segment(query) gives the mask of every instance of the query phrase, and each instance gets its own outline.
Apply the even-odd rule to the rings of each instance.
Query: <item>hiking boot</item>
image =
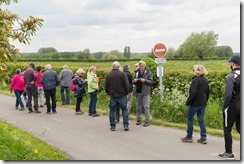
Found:
[[[39,106],[42,108],[45,106],[41,105]]]
[[[226,153],[226,152],[222,154],[219,154],[218,156],[219,158],[227,160],[234,160],[235,159],[234,154],[230,153]]]
[[[39,114],[42,112],[38,110],[35,110],[34,113]]]
[[[197,142],[203,144],[207,144],[207,143],[206,139],[198,139]]]
[[[193,142],[192,138],[184,137],[186,138],[181,138],[182,142],[192,143]]]
[[[58,112],[56,111],[51,112],[54,114],[55,114]]]
[[[136,124],[136,125],[140,125],[141,123],[141,121],[137,121]]]
[[[110,130],[113,131],[115,131],[115,126],[111,126]]]
[[[51,112],[46,112],[46,114],[51,114]]]
[[[101,115],[97,114],[92,114],[92,117],[99,117]]]
[[[20,111],[24,111],[26,109],[23,107],[21,107]]]
[[[92,116],[92,113],[89,113],[88,116]]]
[[[150,124],[151,123],[147,122],[142,125],[145,127],[146,127],[150,125]]]
[[[28,113],[33,113],[33,110],[31,109],[30,108]]]
[[[83,115],[84,112],[83,111],[79,111],[74,114],[76,115]]]
[[[129,129],[128,125],[125,125],[124,128],[125,131],[128,131]]]
[[[18,107],[15,107],[16,110],[18,110]]]

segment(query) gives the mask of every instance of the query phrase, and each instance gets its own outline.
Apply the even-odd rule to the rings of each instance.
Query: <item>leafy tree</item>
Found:
[[[233,56],[233,51],[231,47],[229,46],[220,46],[216,47],[216,50],[215,55],[218,57],[229,57]]]
[[[60,56],[61,55],[57,52],[56,52],[52,54],[52,58],[58,59]]]
[[[215,48],[217,44],[218,34],[216,34],[212,31],[209,32],[193,33],[185,40],[185,41],[182,45],[183,57],[198,57],[201,59],[204,57],[213,57],[215,54]]]
[[[121,59],[125,57],[117,50],[113,50],[109,52],[108,52],[104,54],[103,53],[102,59]]]
[[[176,50],[174,48],[170,47],[167,52],[166,57],[170,58],[174,58],[176,55]]]
[[[124,49],[124,57],[129,59],[131,56],[130,47],[128,46],[127,45]]]
[[[147,56],[151,58],[155,58],[153,51],[153,48],[150,53],[149,51],[146,55]]]
[[[52,47],[48,47],[46,48],[42,48],[38,49],[38,53],[42,54],[45,53],[53,53],[58,51],[54,48]]]
[[[2,6],[0,9],[0,77],[5,85],[4,80],[7,76],[4,76],[4,72],[6,69],[6,65],[4,64],[8,61],[14,61],[18,56],[19,49],[10,43],[12,41],[17,40],[21,43],[26,44],[30,44],[30,37],[36,34],[37,30],[41,27],[42,27],[43,19],[37,18],[30,16],[26,19],[21,19],[18,15],[13,13],[6,9],[2,9]],[[4,4],[9,6],[11,2],[16,3],[18,3],[18,0],[0,0],[0,7]]]

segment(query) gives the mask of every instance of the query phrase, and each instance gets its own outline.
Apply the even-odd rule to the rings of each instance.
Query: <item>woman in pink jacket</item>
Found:
[[[21,96],[25,88],[24,76],[21,74],[21,70],[19,69],[17,69],[16,72],[16,74],[12,77],[10,87],[10,91],[12,94],[13,89],[16,97],[16,102],[15,106],[17,110],[18,108],[19,104],[21,108],[20,110],[24,110],[25,109],[24,106],[23,102],[21,98]]]

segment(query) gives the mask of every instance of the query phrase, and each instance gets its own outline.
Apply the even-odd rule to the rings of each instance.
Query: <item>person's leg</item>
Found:
[[[118,103],[117,106],[115,110],[115,117],[116,123],[118,123],[120,118],[120,105]]]
[[[236,128],[239,134],[240,134],[240,108],[237,108],[237,115],[236,124]]]
[[[61,97],[62,105],[65,104],[65,100],[64,91],[64,86],[62,86],[60,87],[60,91]]]
[[[33,86],[31,90],[32,90],[32,94],[34,99],[34,110],[37,111],[38,111],[38,98],[37,87],[35,86]]]
[[[224,129],[225,148],[225,152],[228,153],[232,153],[232,133],[231,135],[232,128],[237,118],[237,112],[235,108],[233,108],[229,107],[225,109],[223,113]]]
[[[28,100],[28,108],[30,112],[33,111],[32,108],[32,94],[31,89],[28,85],[26,88],[27,95],[28,97],[27,102]]]
[[[93,101],[92,97],[92,93],[89,93],[90,95],[89,109],[89,116],[93,115],[92,114],[92,101]]]
[[[132,103],[133,97],[133,93],[131,92],[132,93],[128,93],[127,96],[127,105],[128,113],[130,113]]]
[[[206,132],[206,128],[205,124],[204,119],[206,108],[206,106],[201,106],[203,107],[199,107],[199,109],[197,111],[197,117],[201,132],[201,134],[200,132],[201,138],[202,140],[206,140],[207,137]]]
[[[47,113],[50,113],[51,111],[50,99],[51,95],[49,90],[45,90],[44,93],[45,91],[46,105],[47,109]]]
[[[56,88],[57,87],[53,88],[50,90],[51,92],[52,106],[52,112],[55,113],[56,111]]]
[[[41,101],[39,101],[41,108],[44,104],[44,91],[42,86],[40,89],[39,87],[39,100]]]
[[[137,109],[136,113],[137,117],[137,122],[141,122],[141,117],[142,103],[143,105],[142,98],[142,94],[141,93],[137,93],[136,98]]]
[[[193,130],[193,118],[196,112],[196,107],[190,106],[189,107],[187,113],[187,138],[192,138]]]
[[[120,107],[121,105],[123,120],[123,125],[126,126],[127,125],[128,127],[129,123],[128,121],[129,121],[128,115],[127,102],[127,98],[128,97],[124,96],[120,98],[119,101]]]
[[[76,112],[80,112],[81,110],[80,109],[80,105],[82,101],[82,97],[78,97],[80,98],[77,98],[76,105]]]
[[[69,87],[66,87],[65,89],[66,93],[66,97],[65,102],[67,104],[69,104],[70,98],[70,91]]]
[[[16,101],[15,105],[16,109],[18,109],[19,103],[19,98],[20,96],[19,91],[15,90],[14,91],[16,97]]]
[[[150,101],[150,95],[146,95],[148,96],[143,96],[142,103],[143,101],[142,105],[143,103],[145,117],[146,117],[145,123],[148,124],[149,124],[150,120],[150,103],[149,105]]]
[[[110,111],[109,115],[110,125],[111,127],[115,127],[116,126],[115,121],[115,112],[116,108],[118,105],[117,99],[112,97],[110,97]]]

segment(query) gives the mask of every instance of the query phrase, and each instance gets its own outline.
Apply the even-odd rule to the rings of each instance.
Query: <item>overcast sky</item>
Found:
[[[150,52],[156,43],[160,42],[165,44],[168,48],[172,47],[177,49],[192,32],[197,33],[205,31],[213,31],[219,35],[218,41],[218,45],[227,45],[231,46],[234,52],[240,52],[240,1],[236,0],[19,0],[19,4],[13,4],[7,7],[13,12],[16,13],[22,18],[26,18],[30,15],[44,19],[44,25],[37,33],[37,35],[33,37],[30,45],[23,45],[15,43],[16,47],[20,48],[21,52],[37,52],[40,47],[55,47],[59,52],[68,51],[82,51],[87,48],[92,52],[118,50],[123,52],[125,46],[130,46],[132,52]]]

